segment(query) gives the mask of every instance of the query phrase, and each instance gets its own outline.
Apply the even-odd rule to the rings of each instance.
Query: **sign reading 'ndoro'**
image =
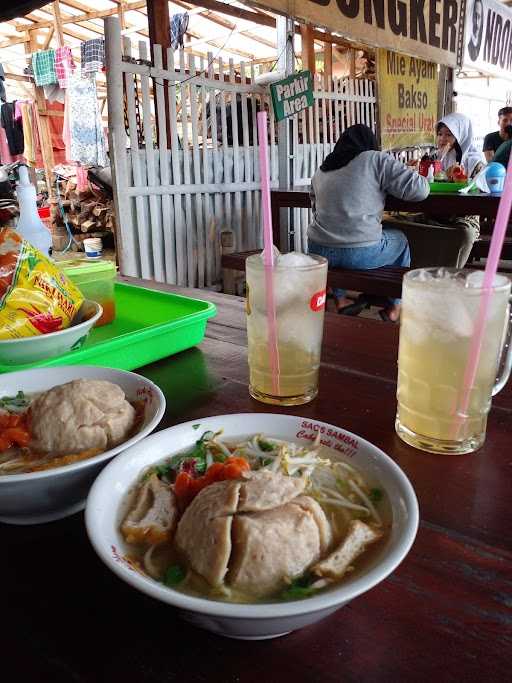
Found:
[[[254,3],[309,22],[318,26],[324,26],[358,42],[377,47],[391,49],[441,64],[456,66],[463,0],[254,0]]]
[[[302,71],[271,85],[271,90],[272,100],[275,116],[278,121],[293,115],[313,105],[313,99],[312,80],[310,71]]]

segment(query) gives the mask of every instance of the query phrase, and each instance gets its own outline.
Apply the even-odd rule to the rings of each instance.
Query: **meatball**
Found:
[[[283,589],[290,580],[299,576],[319,559],[331,543],[331,529],[324,512],[316,501],[303,493],[306,482],[304,478],[295,478],[264,470],[245,473],[243,481],[222,481],[208,486],[198,494],[182,516],[177,528],[176,546],[194,571],[199,574],[212,586],[227,585],[254,598],[270,597]]]
[[[79,379],[53,388],[35,398],[30,407],[30,423],[33,440],[31,446],[34,451],[59,455],[77,453],[91,449],[107,450],[126,439],[134,427],[136,415],[135,409],[125,398],[125,394],[119,386],[107,381],[99,380]]]

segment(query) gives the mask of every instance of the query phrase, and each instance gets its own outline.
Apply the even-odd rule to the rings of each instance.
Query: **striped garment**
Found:
[[[35,52],[32,56],[32,67],[36,86],[50,85],[57,82],[57,77],[55,67],[55,50],[52,49],[48,50]]]
[[[73,72],[75,67],[70,47],[66,46],[57,48],[55,54],[55,66],[58,83],[61,88],[68,88],[68,79]]]
[[[82,74],[88,74],[103,70],[105,58],[104,40],[99,38],[97,39],[92,39],[81,43],[81,68]]]

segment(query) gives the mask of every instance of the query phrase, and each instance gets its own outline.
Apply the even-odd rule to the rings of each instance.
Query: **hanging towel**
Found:
[[[58,83],[61,88],[67,88],[69,76],[72,75],[75,67],[70,46],[66,46],[57,48],[55,54],[55,66]]]
[[[186,12],[172,15],[170,25],[170,39],[171,47],[176,50],[179,47],[184,47],[184,37],[188,28],[189,20],[189,16]]]
[[[16,103],[14,102],[2,104],[0,117],[2,126],[5,130],[10,154],[13,155],[23,154],[24,148],[24,143],[22,123],[21,120],[16,120],[14,115]]]
[[[82,74],[90,74],[103,70],[105,58],[104,39],[92,39],[81,43],[81,68]]]
[[[22,125],[24,140],[24,156],[27,161],[28,165],[34,167],[36,163],[36,141],[35,137],[36,131],[32,117],[32,103],[21,103],[20,106],[21,109]]]
[[[32,66],[35,82],[37,86],[49,85],[57,82],[57,77],[55,67],[55,50],[51,49],[37,52],[32,55]]]
[[[105,142],[97,96],[96,84],[94,80],[83,78],[72,77],[69,81],[67,90],[69,111],[70,157],[69,161],[73,160],[86,165],[97,165],[102,167],[106,165]]]

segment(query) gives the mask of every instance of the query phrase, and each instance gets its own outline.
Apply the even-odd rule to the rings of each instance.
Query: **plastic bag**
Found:
[[[0,229],[0,339],[13,339],[36,336],[58,331],[69,327],[79,310],[84,298],[79,289],[59,269],[56,265],[12,229]]]

